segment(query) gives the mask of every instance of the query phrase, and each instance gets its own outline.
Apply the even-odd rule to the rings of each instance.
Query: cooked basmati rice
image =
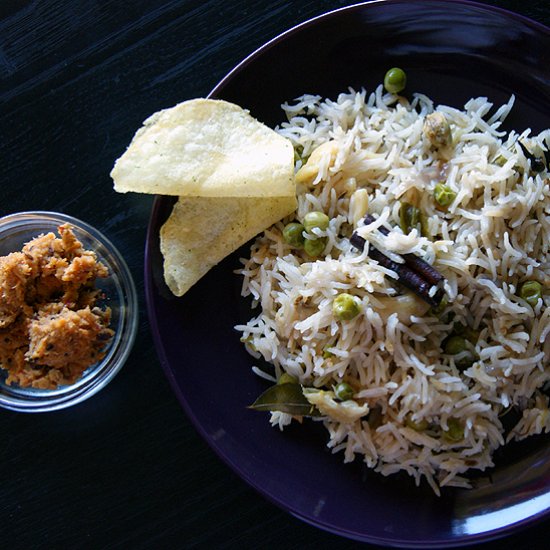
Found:
[[[285,371],[298,379],[304,388],[320,388],[317,399],[326,399],[323,422],[329,434],[328,448],[343,453],[345,463],[359,457],[384,476],[404,470],[418,482],[424,477],[437,494],[440,486],[469,487],[465,471],[490,467],[494,450],[508,441],[550,431],[549,400],[542,387],[550,381],[550,253],[550,190],[547,170],[534,174],[518,140],[539,155],[548,150],[550,130],[537,135],[501,131],[501,124],[513,106],[514,98],[490,115],[493,105],[485,98],[470,99],[462,110],[433,104],[430,99],[417,93],[411,101],[385,93],[380,85],[373,94],[350,90],[333,101],[308,94],[283,107],[288,119],[277,130],[292,142],[297,152],[296,170],[323,143],[313,179],[298,185],[298,206],[295,217],[281,221],[256,239],[242,269],[244,297],[251,295],[260,312],[245,325],[237,326],[250,353],[274,365],[273,382]],[[353,230],[398,262],[402,253],[417,253],[443,273],[448,304],[439,314],[396,284],[396,274],[367,257],[368,244],[361,253],[348,242]],[[324,252],[317,260],[286,244],[281,234],[286,221],[302,220],[308,211],[324,211],[330,218],[329,227],[313,236],[328,238]],[[476,332],[475,361],[465,369],[457,367],[455,356],[445,354],[441,345],[459,323]],[[446,153],[432,147],[422,131],[425,117],[436,110],[449,122],[454,140]],[[399,203],[414,195],[427,219],[425,237],[415,229],[405,236],[399,227]],[[344,291],[361,301],[361,314],[349,321],[338,321],[332,313],[332,301]],[[543,298],[533,307],[518,296],[521,283],[531,279],[543,284]],[[330,398],[332,387],[343,380],[354,388],[354,399],[342,417],[342,403]],[[433,201],[434,186],[442,181],[457,194],[445,211]],[[520,422],[506,435],[500,417],[510,405],[523,412]],[[271,423],[282,428],[294,418],[286,413],[272,412]],[[368,211],[378,222],[365,226],[359,222],[366,203],[363,188],[368,193]],[[463,431],[458,438],[445,437],[457,420]],[[392,231],[385,237],[375,230],[382,224]],[[366,408],[371,412],[360,417],[352,413]]]

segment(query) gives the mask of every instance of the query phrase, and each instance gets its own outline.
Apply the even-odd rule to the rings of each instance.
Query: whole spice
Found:
[[[395,262],[389,258],[374,246],[369,245],[368,253],[369,257],[375,260],[382,266],[395,272],[398,276],[398,281],[404,286],[415,293],[421,298],[433,307],[439,306],[444,295],[444,290],[441,288],[444,278],[435,268],[414,254],[407,254],[399,255],[405,260],[403,264]],[[351,244],[360,250],[363,250],[366,242],[364,238],[354,232],[350,238]],[[364,219],[366,225],[376,221],[373,217],[367,214]],[[383,227],[378,228],[382,234],[388,235],[389,231]],[[439,287],[434,291],[433,286]]]

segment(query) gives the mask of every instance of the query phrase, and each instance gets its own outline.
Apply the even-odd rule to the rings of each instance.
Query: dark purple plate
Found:
[[[415,547],[456,546],[502,536],[544,517],[550,509],[550,437],[539,437],[497,453],[497,467],[476,480],[475,490],[445,490],[438,499],[425,484],[417,488],[408,477],[381,477],[358,464],[344,465],[342,455],[333,455],[325,448],[326,434],[310,422],[281,431],[269,426],[267,415],[246,408],[267,385],[249,371],[253,360],[245,351],[233,326],[250,318],[248,305],[240,297],[241,278],[233,273],[247,247],[226,258],[181,299],[172,298],[163,282],[158,240],[159,229],[169,213],[174,199],[157,197],[150,221],[146,252],[146,289],[149,315],[161,363],[183,408],[207,442],[236,473],[270,500],[305,521],[331,532],[371,543]],[[461,107],[469,97],[485,95],[498,106],[514,92],[517,101],[507,128],[541,130],[550,126],[550,68],[545,57],[550,49],[550,30],[517,15],[464,1],[384,1],[353,6],[313,19],[279,36],[247,58],[214,89],[211,96],[232,101],[250,110],[256,118],[272,126],[284,120],[279,104],[307,92],[332,97],[349,86],[373,90],[391,65],[406,69],[409,89],[430,95],[435,102]]]

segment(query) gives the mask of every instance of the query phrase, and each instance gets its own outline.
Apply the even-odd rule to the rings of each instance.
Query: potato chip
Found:
[[[182,196],[221,197],[290,197],[295,195],[293,148],[291,142],[255,119],[245,110],[234,104],[221,100],[193,99],[156,113],[149,117],[134,137],[126,152],[117,160],[111,174],[115,184],[115,190],[121,192],[135,192]]]
[[[294,211],[296,207],[295,195],[291,197],[270,197],[261,199],[240,197],[223,198],[213,197],[180,197],[167,221],[162,227],[160,233],[160,248],[164,258],[164,274],[165,280],[172,293],[178,296],[182,295],[215,265],[232,252],[269,226]]]

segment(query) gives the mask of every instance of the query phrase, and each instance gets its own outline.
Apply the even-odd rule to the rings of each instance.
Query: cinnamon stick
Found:
[[[431,265],[416,255],[410,253],[401,255],[407,265],[413,270],[421,275],[425,279],[433,285],[440,284],[445,278]],[[377,220],[368,213],[364,218],[365,225],[367,225]],[[383,226],[381,226],[377,229],[385,236],[389,235],[389,230]]]
[[[444,295],[444,290],[439,287],[434,294],[432,290],[434,286],[440,286],[444,279],[442,275],[429,264],[414,254],[399,255],[404,259],[404,263],[398,263],[392,260],[375,247],[369,243],[368,256],[384,267],[393,271],[397,274],[399,283],[413,292],[433,307],[437,307],[441,302]],[[365,239],[354,232],[350,239],[351,244],[362,251],[366,243]],[[365,218],[366,223],[371,223],[375,219],[367,215]],[[380,228],[381,232],[388,231],[384,228]]]

